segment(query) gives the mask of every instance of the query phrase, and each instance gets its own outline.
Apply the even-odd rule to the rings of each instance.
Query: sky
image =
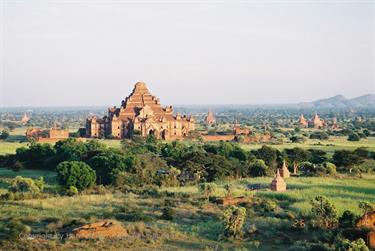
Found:
[[[0,107],[23,106],[71,106],[120,105],[121,100],[128,96],[137,81],[146,82],[152,94],[160,97],[162,105],[175,104],[234,104],[297,103],[341,94],[349,98],[375,92],[374,72],[375,14],[375,3],[371,1],[312,1],[188,1],[178,0],[174,1],[68,0],[22,0],[0,0],[0,43]]]

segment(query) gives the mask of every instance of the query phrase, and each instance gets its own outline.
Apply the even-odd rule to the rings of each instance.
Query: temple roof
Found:
[[[130,95],[125,98],[122,102],[120,108],[115,108],[109,109],[109,116],[117,116],[120,120],[133,119],[139,117],[143,119],[152,117],[157,120],[170,120],[174,119],[172,106],[170,106],[163,108],[160,103],[159,99],[155,96],[151,95],[147,87],[146,83],[142,82],[137,82],[134,87]]]

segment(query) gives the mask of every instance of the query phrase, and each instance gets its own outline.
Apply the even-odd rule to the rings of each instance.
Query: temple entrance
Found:
[[[168,138],[168,131],[167,130],[163,130],[161,133],[161,137],[164,141],[165,140]]]
[[[151,129],[151,131],[150,129],[148,135],[150,135],[157,136],[155,134],[155,130]]]

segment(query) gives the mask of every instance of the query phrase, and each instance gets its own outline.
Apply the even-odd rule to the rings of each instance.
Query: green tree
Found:
[[[334,164],[338,167],[350,168],[349,169],[349,170],[355,165],[359,164],[363,161],[359,156],[355,154],[351,151],[347,150],[336,150],[333,155],[332,158]]]
[[[310,204],[312,205],[311,211],[313,219],[313,223],[319,227],[328,229],[336,227],[338,221],[337,216],[338,216],[336,207],[325,197],[323,196],[318,196],[314,198],[316,199],[311,200]]]
[[[72,186],[76,187],[78,190],[82,190],[94,184],[96,179],[96,175],[94,170],[90,166],[83,162],[79,161],[64,161],[59,164],[56,169],[57,171],[57,179],[60,185],[64,186],[64,187],[68,188]]]
[[[362,201],[359,203],[359,207],[362,211],[364,215],[366,215],[371,212],[375,210],[375,205],[366,201]]]
[[[236,238],[241,237],[243,231],[242,230],[244,224],[246,219],[246,208],[242,207],[230,206],[224,212],[222,217],[223,221],[224,229],[224,235],[227,237],[232,237]]]
[[[40,181],[36,181],[30,178],[20,177],[22,176],[16,176],[13,180],[9,189],[12,192],[20,192],[24,193],[25,192],[29,192],[35,194],[37,194],[43,191],[44,185],[43,177],[38,180]]]
[[[272,169],[275,169],[277,166],[277,164],[278,150],[274,148],[264,145],[262,147],[254,152],[254,154],[256,157],[256,158],[264,160],[265,164]]]
[[[329,135],[326,132],[322,131],[315,131],[317,132],[312,132],[314,133],[310,134],[310,139],[328,140],[329,139]]]
[[[116,179],[117,175],[122,172],[128,170],[133,166],[135,161],[135,157],[131,155],[126,156],[120,153],[111,150],[107,150],[98,153],[88,160],[89,165],[96,171],[97,180],[97,184],[101,184],[106,185],[113,183]]]
[[[339,223],[340,227],[346,227],[350,228],[355,226],[356,220],[359,218],[351,211],[349,210],[345,210],[342,215],[339,219]]]
[[[4,129],[3,129],[0,135],[0,139],[3,140],[7,139],[10,135],[9,131]]]
[[[336,249],[334,250],[341,251],[369,251],[369,249],[366,245],[365,241],[361,238],[354,241],[351,241],[347,239],[342,240],[338,243]]]
[[[360,141],[360,136],[356,133],[353,133],[349,134],[349,135],[347,139],[349,141]]]
[[[268,171],[268,167],[265,163],[264,160],[258,159],[257,159],[249,163],[248,164],[248,175],[252,177],[255,177],[266,176]]]

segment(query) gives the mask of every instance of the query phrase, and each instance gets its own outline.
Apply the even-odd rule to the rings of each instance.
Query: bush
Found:
[[[339,226],[341,227],[345,227],[350,228],[355,226],[356,220],[359,218],[351,211],[349,210],[345,210],[342,215],[339,219]]]
[[[314,198],[316,199],[311,200],[312,209],[311,209],[313,221],[314,225],[319,226],[319,227],[328,229],[336,227],[338,221],[337,216],[337,210],[336,208],[326,197],[322,196],[318,196]]]
[[[10,240],[14,241],[19,239],[24,235],[26,235],[30,233],[31,232],[31,228],[28,226],[19,221],[13,220],[12,220],[6,224],[2,232],[8,233],[7,234],[7,238]]]
[[[162,211],[162,219],[169,220],[173,220],[175,215],[175,212],[173,208],[166,206],[168,207],[164,207]]]
[[[200,191],[207,200],[208,200],[210,196],[214,193],[217,188],[217,185],[214,183],[200,183],[198,186],[199,193]]]
[[[34,181],[33,179],[29,178],[25,178],[20,176],[16,176],[14,180],[13,180],[9,189],[12,192],[17,193],[15,192],[24,193],[28,193],[37,194],[41,192],[43,190],[44,186],[43,178],[40,178],[39,181]]]
[[[242,207],[230,206],[224,211],[222,219],[223,219],[224,231],[224,235],[227,237],[232,237],[236,238],[241,236],[242,234],[242,229],[246,219],[246,208]]]
[[[332,175],[336,175],[336,165],[332,163],[328,162],[324,162],[323,165],[324,168],[327,174]]]
[[[369,251],[369,249],[366,245],[365,241],[361,238],[354,241],[351,241],[347,239],[342,239],[337,241],[337,246],[335,250],[342,251]]]
[[[119,173],[123,172],[131,168],[134,164],[134,156],[125,156],[119,153],[112,150],[107,150],[99,153],[92,157],[88,162],[91,167],[96,171],[97,179],[97,184],[101,184],[106,185],[115,183],[117,177]]]
[[[79,193],[78,189],[74,186],[70,186],[69,189],[66,190],[66,195],[70,196],[74,196],[78,194]]]
[[[329,139],[329,135],[326,132],[322,131],[316,131],[318,132],[314,132],[310,135],[310,139],[328,140]]]
[[[10,133],[6,130],[5,129],[3,130],[2,131],[0,135],[0,140],[4,140],[8,138],[10,135]]]
[[[349,141],[360,141],[360,138],[358,134],[356,133],[353,133],[349,134],[349,135],[347,139]]]
[[[258,159],[257,159],[254,161],[249,163],[248,166],[248,175],[252,177],[255,177],[266,176],[268,171],[268,167],[265,163],[264,160]]]
[[[57,171],[57,179],[60,185],[68,188],[71,186],[75,186],[78,190],[82,190],[94,184],[96,179],[96,175],[94,170],[89,166],[85,163],[80,161],[66,161],[59,164],[56,169]]]

